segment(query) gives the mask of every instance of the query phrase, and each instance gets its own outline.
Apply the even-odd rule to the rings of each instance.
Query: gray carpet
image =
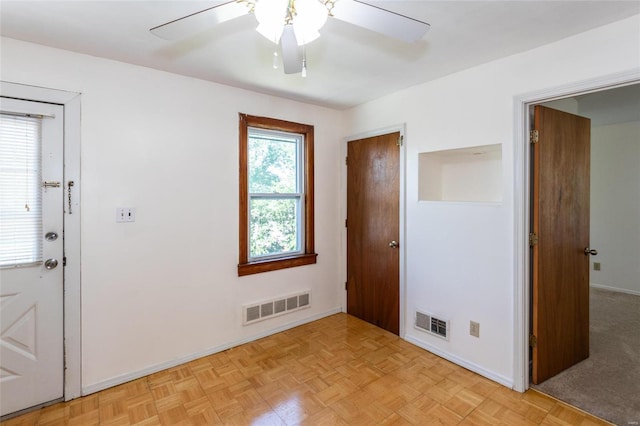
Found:
[[[640,296],[626,294],[599,289],[591,288],[590,295],[590,358],[555,376],[534,388],[620,426],[640,425]]]

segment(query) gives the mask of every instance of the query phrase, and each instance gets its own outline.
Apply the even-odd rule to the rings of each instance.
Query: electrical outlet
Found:
[[[480,324],[478,322],[470,321],[470,335],[480,338],[479,337]]]
[[[601,269],[601,263],[599,262],[594,262],[593,265],[593,270],[596,271],[600,271]]]
[[[135,222],[135,208],[117,208],[116,211],[116,221],[117,223],[128,222]]]

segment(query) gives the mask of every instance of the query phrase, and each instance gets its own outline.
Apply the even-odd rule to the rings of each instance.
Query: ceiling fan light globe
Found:
[[[283,31],[288,5],[288,0],[260,0],[255,5],[254,13],[258,23],[257,31],[266,38],[276,44],[278,44]]]
[[[294,24],[294,31],[298,45],[301,46],[309,43],[313,41],[319,37],[320,33],[316,30],[311,30],[308,28],[302,28]]]
[[[295,0],[295,5],[296,15],[293,20],[294,31],[299,45],[310,43],[320,36],[319,30],[323,27],[327,20],[328,14],[328,10],[326,6],[318,0]]]
[[[256,30],[260,34],[273,43],[278,44],[280,41],[284,26],[283,25],[279,28],[267,25],[259,24]]]

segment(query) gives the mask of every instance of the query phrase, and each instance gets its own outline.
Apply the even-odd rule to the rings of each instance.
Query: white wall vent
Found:
[[[311,294],[310,289],[302,292],[273,299],[243,306],[243,325],[247,325],[256,322],[307,308],[311,307]]]
[[[444,339],[449,341],[449,321],[441,318],[436,317],[432,314],[416,311],[415,319],[415,323],[414,325],[416,329],[423,331]]]

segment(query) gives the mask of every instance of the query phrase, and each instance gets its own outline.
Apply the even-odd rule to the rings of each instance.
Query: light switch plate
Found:
[[[135,222],[135,208],[130,208],[124,207],[122,208],[117,208],[116,211],[116,221],[117,223],[128,222]]]

